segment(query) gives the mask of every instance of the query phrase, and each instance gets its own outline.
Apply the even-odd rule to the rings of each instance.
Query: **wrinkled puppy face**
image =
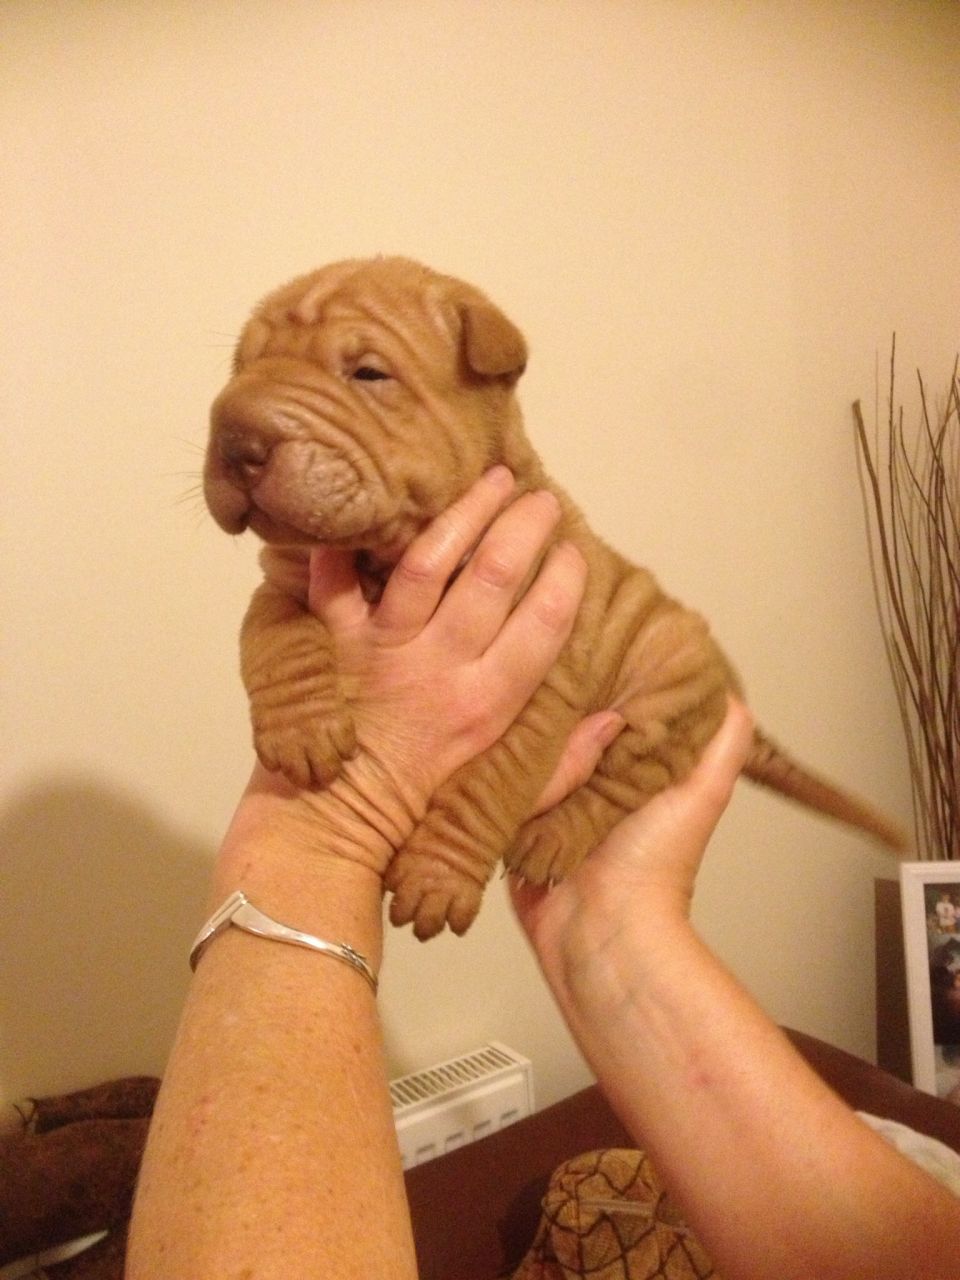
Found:
[[[234,375],[213,404],[204,476],[205,499],[218,525],[232,534],[251,528],[268,543],[310,545],[322,543],[365,551],[378,564],[393,564],[417,531],[503,455],[504,439],[516,416],[511,391],[525,364],[526,350],[522,335],[478,290],[405,259],[385,259],[336,263],[292,282],[269,296],[252,315],[237,344]]]

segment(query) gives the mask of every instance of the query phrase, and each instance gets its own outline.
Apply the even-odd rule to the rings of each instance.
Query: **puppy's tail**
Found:
[[[743,769],[744,775],[754,781],[798,802],[807,807],[872,835],[897,854],[905,854],[911,847],[907,835],[899,825],[865,802],[841,789],[795,761],[761,731],[756,730],[751,752]]]

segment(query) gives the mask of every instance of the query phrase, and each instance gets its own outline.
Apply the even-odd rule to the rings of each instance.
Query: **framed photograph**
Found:
[[[916,1087],[960,1104],[960,861],[946,862],[921,861],[901,864],[900,875],[913,1082]]]

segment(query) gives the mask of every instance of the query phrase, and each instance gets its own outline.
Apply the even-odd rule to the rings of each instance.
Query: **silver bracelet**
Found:
[[[191,969],[195,970],[202,955],[213,940],[232,926],[259,937],[300,946],[331,957],[345,963],[362,975],[376,996],[378,980],[365,957],[347,944],[330,942],[286,926],[266,915],[251,904],[242,891],[233,892],[201,929],[191,949],[189,960]]]

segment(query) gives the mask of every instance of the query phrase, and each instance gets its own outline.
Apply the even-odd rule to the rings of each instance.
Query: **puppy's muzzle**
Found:
[[[252,382],[241,378],[230,382],[214,403],[211,410],[211,447],[222,467],[241,482],[255,482],[268,462],[274,445],[296,435],[296,424],[288,420],[279,403],[276,390],[267,384]]]
[[[214,403],[211,413],[211,432],[205,465],[204,486],[207,505],[218,524],[229,532],[241,532],[246,526],[257,488],[267,472],[275,447],[289,434],[277,420],[276,410],[265,393],[249,386],[230,384]]]
[[[250,527],[267,542],[300,543],[326,542],[352,546],[374,545],[395,539],[398,532],[385,530],[391,519],[391,505],[368,450],[358,445],[347,414],[340,413],[336,394],[304,379],[282,381],[245,371],[231,380],[212,406],[210,436],[204,472],[204,497],[215,520],[226,532],[239,533]]]

